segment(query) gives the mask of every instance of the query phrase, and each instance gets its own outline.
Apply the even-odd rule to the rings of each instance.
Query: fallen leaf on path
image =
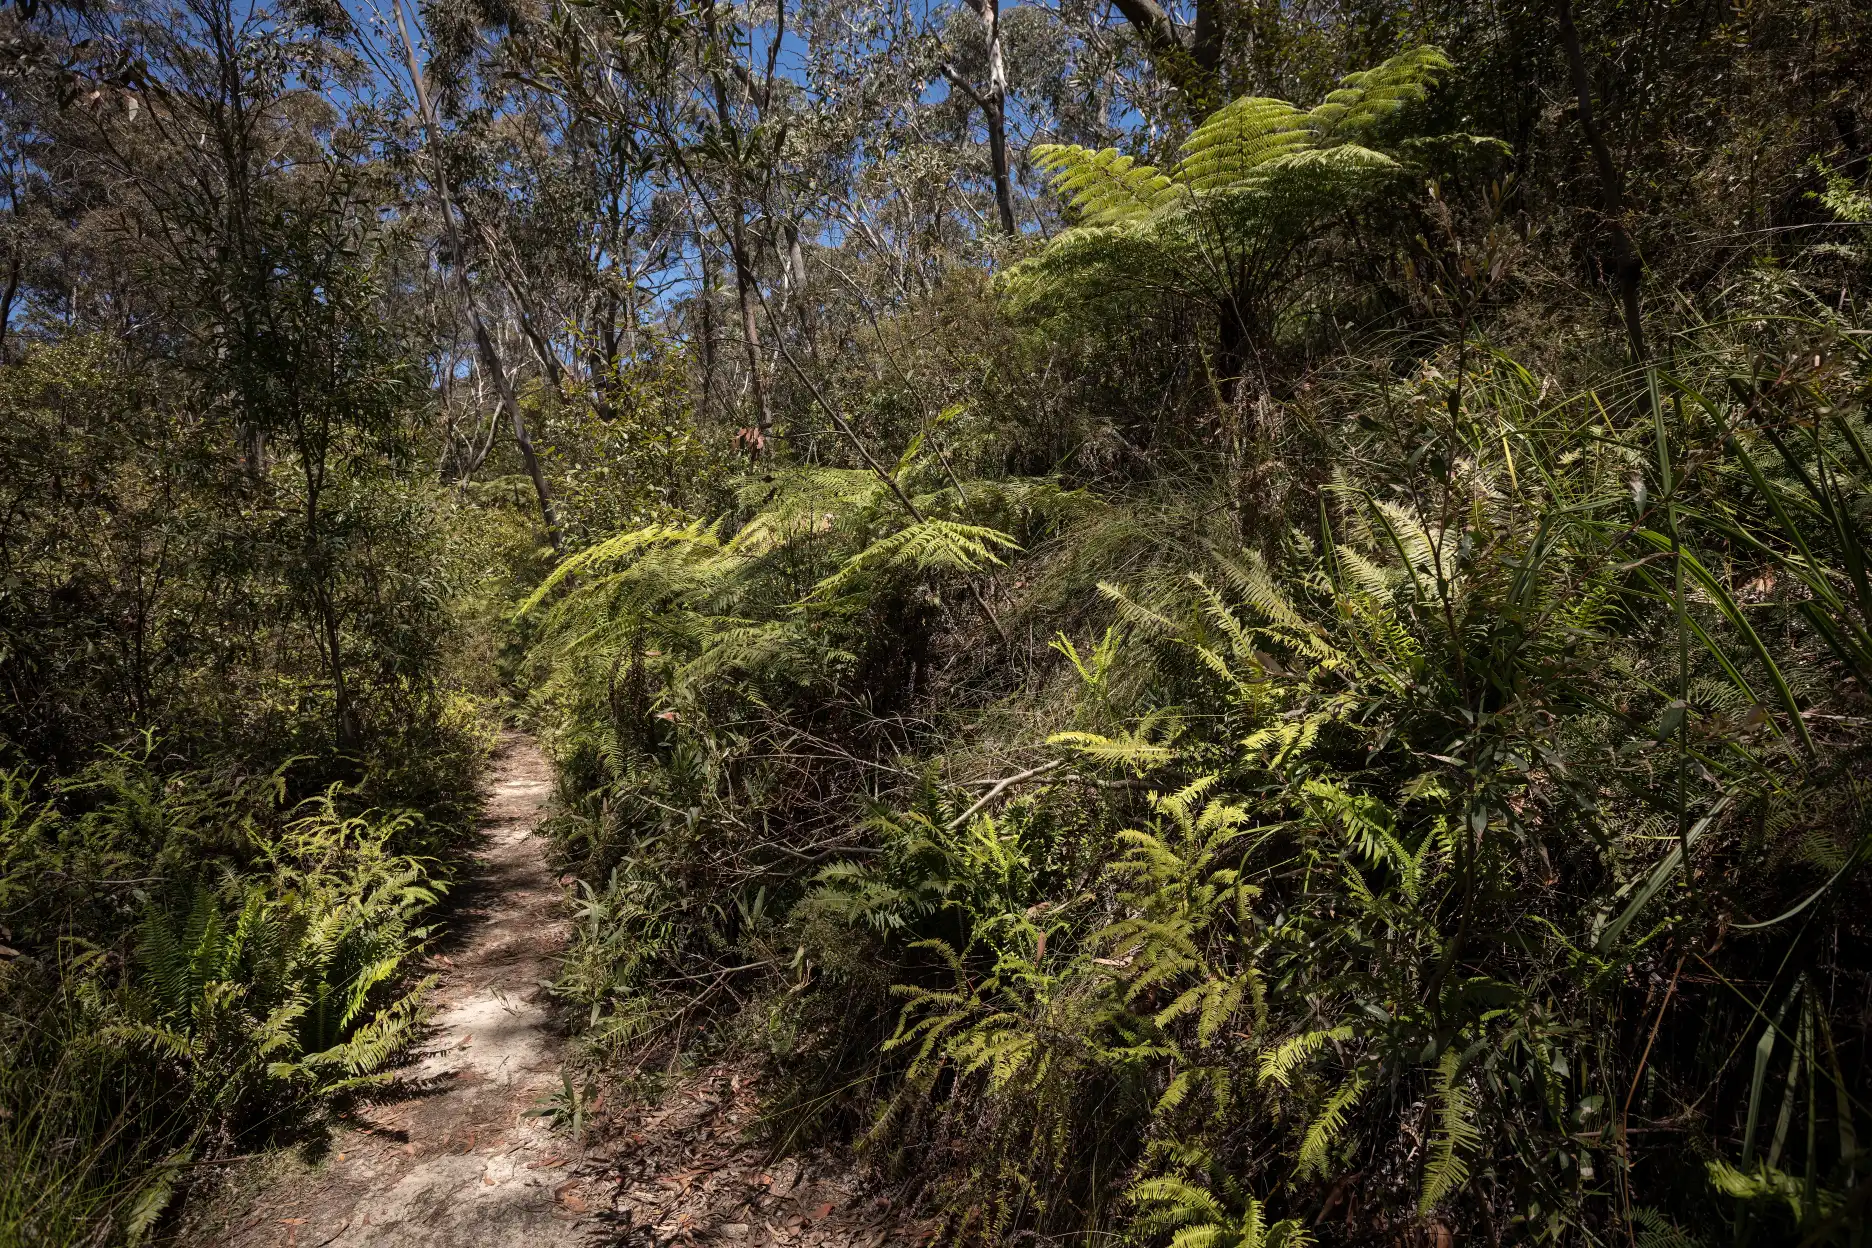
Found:
[[[679,1189],[681,1193],[687,1194],[695,1179],[705,1172],[701,1170],[695,1170],[674,1175],[660,1177],[657,1181],[660,1185]]]

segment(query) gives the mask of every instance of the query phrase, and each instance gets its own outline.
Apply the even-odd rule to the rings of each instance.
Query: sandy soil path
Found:
[[[561,1041],[552,1028],[545,988],[566,938],[561,889],[548,871],[545,842],[536,833],[553,783],[549,764],[535,743],[520,734],[507,734],[491,767],[477,869],[459,890],[453,937],[433,959],[441,977],[430,1035],[402,1085],[408,1096],[359,1107],[335,1135],[323,1160],[267,1183],[218,1238],[226,1248],[454,1248],[459,1245],[542,1248],[590,1243],[582,1225],[592,1204],[576,1150],[531,1111],[561,1085]]]
[[[432,960],[441,978],[429,1037],[396,1092],[350,1112],[318,1159],[282,1153],[244,1178],[230,1175],[231,1189],[180,1241],[229,1248],[652,1248],[712,1244],[752,1248],[903,1248],[928,1241],[930,1229],[860,1182],[846,1158],[825,1151],[775,1162],[761,1139],[758,1062],[750,1060],[689,1070],[656,1103],[593,1109],[591,1129],[582,1148],[530,1113],[562,1086],[563,1042],[554,1026],[546,987],[568,934],[563,891],[546,866],[547,844],[537,833],[553,783],[550,765],[531,738],[509,733],[491,767],[477,870],[456,892],[451,937]]]

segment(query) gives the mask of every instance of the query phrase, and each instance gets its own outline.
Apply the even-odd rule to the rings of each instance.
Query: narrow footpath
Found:
[[[554,1025],[547,988],[568,935],[563,889],[547,868],[547,843],[537,834],[553,784],[550,764],[530,737],[508,732],[490,770],[476,872],[457,889],[449,939],[434,953],[435,1013],[417,1059],[386,1093],[352,1109],[316,1158],[287,1151],[230,1180],[229,1190],[177,1242],[229,1248],[647,1248],[714,1242],[745,1248],[906,1248],[927,1242],[932,1228],[863,1186],[844,1157],[824,1151],[774,1162],[760,1138],[759,1063],[749,1060],[685,1071],[656,1103],[591,1109],[583,1147],[536,1112],[561,1090],[564,1043]]]
[[[474,874],[459,889],[452,936],[432,958],[438,976],[434,1018],[416,1064],[397,1082],[397,1096],[361,1105],[349,1114],[317,1165],[300,1164],[251,1195],[246,1214],[228,1220],[219,1242],[229,1248],[458,1248],[552,1248],[590,1243],[586,1213],[592,1206],[578,1151],[532,1111],[561,1086],[562,1041],[553,1031],[546,989],[567,936],[561,888],[547,870],[545,842],[536,835],[553,784],[550,765],[532,739],[509,732],[492,764],[481,829],[484,839]]]

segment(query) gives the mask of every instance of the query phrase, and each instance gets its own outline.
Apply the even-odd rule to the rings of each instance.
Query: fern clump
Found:
[[[68,1218],[140,1237],[154,1228],[198,1162],[231,1147],[261,1147],[278,1130],[303,1124],[343,1096],[380,1085],[421,1032],[431,979],[415,969],[447,880],[436,861],[406,852],[434,836],[415,813],[364,809],[339,785],[288,810],[277,810],[278,782],[230,787],[201,774],[162,775],[154,766],[158,742],[152,735],[137,750],[114,752],[79,774],[40,788],[18,772],[0,772],[0,902],[11,936],[52,956],[0,963],[0,988],[29,1010],[32,1026],[0,1022],[0,1154],[10,1167],[0,1182],[0,1229],[27,1217],[54,1228]],[[40,945],[50,915],[69,914],[73,897],[89,905],[90,938]],[[55,891],[30,887],[45,877],[63,881]]]

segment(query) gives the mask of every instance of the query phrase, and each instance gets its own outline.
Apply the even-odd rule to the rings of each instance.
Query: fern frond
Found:
[[[1099,582],[1097,588],[1100,594],[1113,603],[1123,621],[1147,635],[1170,636],[1178,632],[1178,626],[1159,613],[1137,602],[1122,589],[1106,582]]]
[[[1050,176],[1054,190],[1067,200],[1084,225],[1093,227],[1126,225],[1140,222],[1178,193],[1176,184],[1152,166],[1137,164],[1134,159],[1111,148],[1095,151],[1074,145],[1040,144],[1032,149],[1034,164]]]
[[[1433,45],[1423,45],[1400,52],[1378,66],[1345,76],[1339,87],[1306,115],[1323,140],[1357,140],[1413,103],[1422,101],[1441,76],[1455,67],[1443,50]]]
[[[1660,1211],[1647,1206],[1636,1206],[1632,1212],[1632,1220],[1639,1229],[1635,1237],[1636,1248],[1704,1248],[1704,1241],[1684,1231]]]
[[[171,1202],[179,1179],[185,1174],[193,1155],[192,1146],[173,1153],[156,1166],[130,1203],[124,1222],[126,1242],[135,1245],[142,1243]]]
[[[1303,1178],[1313,1173],[1326,1178],[1329,1162],[1329,1151],[1343,1130],[1346,1118],[1365,1090],[1366,1082],[1363,1075],[1355,1073],[1333,1092],[1305,1132],[1298,1155],[1298,1172]]]
[[[1260,1055],[1258,1077],[1261,1082],[1273,1082],[1284,1088],[1290,1087],[1292,1076],[1329,1042],[1350,1040],[1355,1033],[1351,1026],[1342,1024],[1329,1029],[1321,1029],[1296,1035]]]
[[[1066,747],[1095,760],[1125,766],[1140,774],[1172,761],[1174,753],[1168,744],[1148,740],[1149,725],[1111,737],[1088,732],[1070,731],[1053,734],[1047,740],[1047,744]]]
[[[1013,537],[993,528],[947,520],[925,519],[871,543],[816,586],[815,595],[829,596],[864,574],[880,570],[941,571],[971,573],[1003,563],[996,550],[1019,549]]]
[[[686,526],[655,525],[621,533],[563,559],[516,611],[516,615],[523,616],[531,612],[569,578],[615,564],[657,544],[707,542],[713,538],[712,526],[698,520]]]
[[[1433,1090],[1438,1103],[1437,1124],[1425,1170],[1419,1202],[1420,1211],[1427,1214],[1468,1180],[1469,1173],[1467,1157],[1481,1147],[1482,1137],[1474,1122],[1475,1108],[1472,1096],[1460,1076],[1460,1052],[1453,1046],[1445,1052],[1438,1065]]]
[[[1253,97],[1235,100],[1206,119],[1184,144],[1175,172],[1177,180],[1200,192],[1237,186],[1258,167],[1281,156],[1312,147],[1318,141],[1317,128],[1308,114],[1284,100]]]

